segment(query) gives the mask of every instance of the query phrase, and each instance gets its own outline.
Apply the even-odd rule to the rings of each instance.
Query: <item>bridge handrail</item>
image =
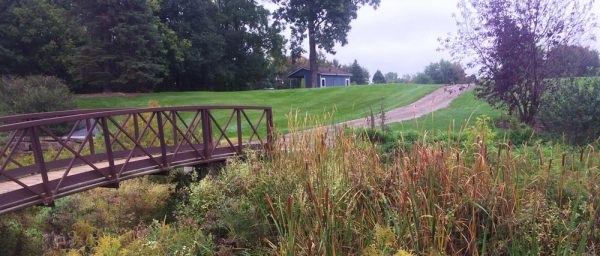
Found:
[[[0,116],[0,123],[18,122],[29,121],[67,116],[100,112],[116,110],[132,109],[134,108],[102,108],[100,109],[86,109],[68,110],[62,111],[42,112],[36,113],[16,114],[4,116]]]
[[[50,125],[82,120],[130,114],[137,114],[154,112],[175,111],[187,111],[210,110],[233,110],[237,109],[252,110],[260,110],[271,111],[272,107],[256,106],[176,106],[172,107],[141,108],[135,109],[117,109],[97,111],[89,113],[68,115],[22,122],[9,124],[0,126],[0,132],[7,132],[19,129],[31,128],[32,127]]]

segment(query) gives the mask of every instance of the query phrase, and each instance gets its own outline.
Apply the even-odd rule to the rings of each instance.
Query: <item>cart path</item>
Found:
[[[448,107],[451,102],[470,88],[470,86],[466,84],[455,85],[445,86],[438,89],[411,104],[393,109],[389,111],[385,112],[385,123],[387,124],[400,122],[415,119],[441,109]],[[356,128],[369,126],[370,121],[370,117],[366,117],[362,118],[339,123],[335,126],[342,127],[349,127]],[[375,124],[380,125],[381,121],[379,114],[375,112]]]

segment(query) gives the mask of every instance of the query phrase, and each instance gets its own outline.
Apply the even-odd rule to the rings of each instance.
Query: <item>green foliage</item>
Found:
[[[399,78],[398,73],[393,72],[389,72],[384,75],[386,76],[384,76],[387,83],[399,83],[401,82],[401,78]]]
[[[269,1],[278,4],[278,8],[273,15],[278,20],[288,23],[291,27],[291,53],[292,57],[298,57],[304,52],[303,45],[304,40],[308,38],[311,77],[308,87],[316,87],[317,82],[318,60],[317,48],[321,49],[329,53],[335,53],[334,46],[338,43],[342,45],[347,45],[347,35],[351,28],[350,22],[357,18],[357,12],[360,7],[364,5],[370,5],[377,8],[381,0],[356,0],[352,1],[340,0],[326,0],[322,1],[302,0],[271,0]]]
[[[40,74],[55,76],[66,80],[70,78],[68,71],[71,66],[71,57],[76,46],[80,43],[81,31],[70,17],[66,4],[57,4],[58,1],[44,0],[23,0],[19,1],[3,1],[2,7],[6,8],[4,11],[0,10],[0,74],[18,75],[22,76]]]
[[[383,256],[387,255],[402,256],[411,256],[412,254],[402,249],[396,248],[398,238],[391,228],[392,227],[382,227],[379,225],[375,225],[374,235],[374,239],[373,243],[366,247],[367,248],[363,251],[363,255],[368,256]]]
[[[385,78],[380,70],[377,70],[374,75],[372,80],[374,84],[384,84],[386,83],[386,79]]]
[[[452,63],[443,59],[436,63],[432,63],[426,67],[423,74],[430,78],[432,83],[439,84],[453,84],[464,83],[466,79],[465,72],[462,67],[459,63]],[[426,81],[425,77],[421,79],[423,79]]]
[[[0,221],[0,231],[2,234],[2,239],[0,239],[0,255],[42,255],[44,247],[43,238],[43,234],[38,229],[24,227],[23,224],[15,219],[2,218]]]
[[[539,118],[543,125],[545,130],[558,134],[564,134],[568,141],[578,144],[584,144],[595,140],[600,137],[600,79],[584,79],[580,81],[572,79],[568,80],[562,80],[555,82],[549,92],[544,96]]]
[[[151,7],[146,0],[116,1],[94,1],[82,0],[75,1],[76,11],[80,16],[81,22],[86,28],[86,43],[78,49],[73,72],[77,81],[84,85],[101,88],[105,91],[148,91],[163,80],[165,69],[165,58],[162,48],[163,43],[158,28],[158,20],[154,15]]]
[[[176,90],[238,90],[255,88],[271,82],[267,80],[277,71],[277,65],[284,58],[282,52],[284,41],[278,26],[269,24],[270,12],[254,1],[236,0],[215,1],[203,0],[196,1],[188,0],[166,0],[160,2],[160,10],[158,15],[164,24],[170,29],[175,32],[180,41],[186,42],[182,50],[182,60],[175,65],[170,65],[170,72],[169,83],[173,83]]]
[[[189,201],[181,205],[179,211],[184,215],[190,216],[196,221],[202,223],[206,218],[210,211],[216,209],[222,202],[225,198],[217,184],[212,179],[205,179],[198,182],[198,184],[190,187],[189,196]]]
[[[205,0],[193,1],[152,0],[112,1],[76,1],[25,0],[7,2],[1,6],[0,21],[0,73],[11,75],[53,75],[68,81],[73,90],[80,92],[174,90],[237,90],[255,88],[274,83],[279,68],[284,59],[282,50],[286,40],[280,35],[281,27],[277,24],[270,24],[270,12],[256,1],[236,0],[214,1]]]
[[[558,45],[550,50],[545,64],[546,66],[546,71],[550,77],[558,78],[563,77],[586,77],[595,76],[600,69],[600,57],[598,51],[586,47],[574,45]]]
[[[466,148],[472,151],[469,152],[475,152],[483,147],[493,146],[497,143],[496,139],[497,133],[492,127],[492,121],[490,117],[483,115],[476,118],[474,125],[468,128],[466,134]]]
[[[129,232],[117,237],[108,235],[103,236],[99,239],[98,244],[93,250],[95,255],[214,255],[215,247],[210,236],[206,236],[196,226],[189,226],[171,225],[157,221],[154,221],[141,232],[137,233]]]
[[[1,109],[5,112],[13,114],[24,113],[42,112],[57,111],[71,109],[75,107],[74,97],[62,80],[54,77],[44,76],[31,76],[27,77],[4,77],[0,78],[0,93]]]
[[[353,84],[358,84],[360,85],[369,83],[369,75],[367,70],[358,64],[357,60],[354,60],[353,64],[349,67],[349,71],[352,75],[350,79]]]
[[[434,82],[432,78],[428,75],[424,73],[417,73],[412,79],[413,82],[417,84],[433,84]]]

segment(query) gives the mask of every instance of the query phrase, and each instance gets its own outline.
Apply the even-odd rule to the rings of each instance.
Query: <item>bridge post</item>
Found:
[[[162,167],[163,170],[166,170],[168,167],[166,141],[165,143],[164,125],[162,116],[163,112],[159,111],[155,114],[157,115],[158,129],[158,133],[161,151]]]
[[[110,132],[108,128],[107,119],[106,117],[101,117],[99,119],[103,133],[107,158],[109,165],[110,176],[112,180],[116,183],[118,183],[118,175],[116,172],[114,161],[114,157],[110,137]]]
[[[241,156],[242,152],[243,154],[242,149],[243,145],[242,128],[241,109],[237,108],[236,110],[237,114],[237,132],[238,148],[238,152]]]
[[[267,131],[267,154],[270,154],[270,152],[273,146],[274,141],[273,132],[273,119],[272,108],[269,108],[264,111],[266,111],[267,123],[266,127]]]
[[[88,134],[91,133],[92,133],[92,136],[89,136],[88,142],[90,151],[91,154],[95,154],[94,139],[93,133],[94,127],[91,127],[91,124],[90,119],[86,119],[86,127]]]
[[[203,145],[204,147],[204,156],[206,160],[210,159],[212,155],[213,141],[212,134],[212,130],[210,118],[210,113],[208,109],[203,109],[201,114],[202,124]]]
[[[178,143],[177,125],[177,116],[175,110],[172,110],[170,113],[172,122],[173,130],[172,132],[173,134],[174,145],[177,145]]]
[[[140,137],[139,131],[139,127],[138,122],[139,122],[138,118],[138,114],[136,113],[133,114],[134,130],[134,136],[135,140],[138,140]]]
[[[39,137],[36,131],[37,127],[31,127],[30,130],[32,146],[33,154],[34,154],[35,162],[40,172],[42,177],[43,185],[45,191],[43,200],[45,205],[50,205],[53,200],[53,196],[50,187],[48,176],[48,170],[44,158],[43,153],[39,139]]]

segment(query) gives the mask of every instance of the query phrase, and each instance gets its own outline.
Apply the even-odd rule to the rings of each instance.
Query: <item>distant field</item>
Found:
[[[274,122],[277,128],[283,132],[287,131],[288,113],[298,111],[302,117],[306,113],[310,115],[319,115],[334,112],[334,121],[344,121],[363,117],[369,114],[371,106],[374,110],[380,109],[382,104],[386,110],[409,104],[438,88],[440,85],[389,85],[355,86],[336,88],[280,90],[263,90],[232,92],[173,92],[145,94],[137,96],[97,97],[87,98],[78,98],[78,107],[82,109],[132,107],[147,107],[150,100],[157,100],[163,106],[202,105],[251,105],[272,106],[274,114]],[[221,119],[225,118],[223,113]]]
[[[448,108],[439,110],[414,120],[407,121],[390,125],[391,129],[395,131],[421,130],[436,131],[447,131],[454,121],[454,130],[459,130],[470,117],[469,125],[472,125],[477,116],[486,115],[493,118],[496,118],[500,116],[500,111],[493,108],[487,103],[481,100],[477,99],[472,90],[470,90],[457,98],[452,102]]]

